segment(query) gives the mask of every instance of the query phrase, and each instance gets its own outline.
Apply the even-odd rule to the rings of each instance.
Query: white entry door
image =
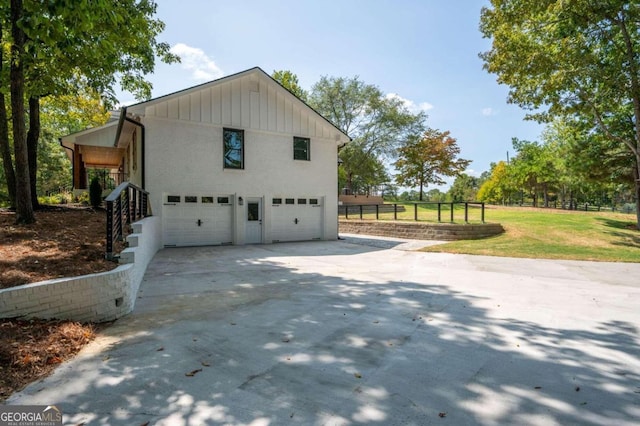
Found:
[[[261,244],[262,242],[262,200],[259,198],[248,198],[247,201],[245,237],[246,244]]]

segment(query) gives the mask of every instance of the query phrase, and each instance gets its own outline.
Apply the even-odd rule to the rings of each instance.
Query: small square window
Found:
[[[218,204],[229,204],[229,197],[217,197],[217,200]]]
[[[294,160],[301,160],[310,161],[310,138],[294,137],[293,140]]]
[[[272,200],[272,204],[274,205],[278,205],[282,204],[282,198],[273,198]]]
[[[212,204],[214,201],[214,197],[212,196],[205,196],[201,197],[201,203],[204,204]]]
[[[298,200],[298,204],[301,205],[307,204],[307,199],[303,198],[299,198]]]
[[[223,139],[224,155],[223,153],[224,168],[233,169],[244,169],[244,130],[228,129],[224,128],[223,131]]]
[[[185,196],[185,203],[197,203],[197,196]]]
[[[291,198],[286,198],[285,203],[285,204],[290,205],[296,204],[295,203],[295,199]]]
[[[312,198],[308,200],[310,205],[315,205],[319,204],[317,198]]]
[[[181,202],[181,198],[180,196],[172,195],[168,195],[167,198],[167,202],[172,203],[179,203]]]

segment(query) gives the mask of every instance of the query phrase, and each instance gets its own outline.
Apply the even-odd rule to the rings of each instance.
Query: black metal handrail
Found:
[[[113,191],[105,199],[107,214],[106,258],[110,260],[114,259],[114,243],[117,241],[122,241],[124,237],[124,229],[125,225],[130,224],[144,217],[151,216],[151,209],[148,192],[128,182],[123,182]]]
[[[437,205],[437,221],[442,223],[442,205],[448,206],[450,214],[449,221],[454,223],[454,205],[464,205],[464,222],[469,224],[469,207],[480,207],[480,222],[485,223],[485,202],[414,202],[416,203],[405,203],[414,205],[414,222],[419,220],[418,205]],[[380,205],[375,204],[355,205],[343,205],[345,219],[349,219],[350,209],[355,207],[357,216],[362,220],[365,213],[375,213],[375,220],[380,220],[381,207],[393,212],[393,220],[398,220],[398,213],[402,207],[396,203]],[[392,205],[393,209],[389,209]]]

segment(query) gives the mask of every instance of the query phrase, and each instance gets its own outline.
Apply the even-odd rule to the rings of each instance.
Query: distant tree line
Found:
[[[344,193],[369,195],[376,192],[395,194],[395,184],[418,189],[418,200],[425,199],[424,189],[430,184],[444,184],[443,177],[460,175],[471,161],[459,158],[460,150],[456,140],[448,132],[430,128],[426,123],[427,116],[424,111],[411,111],[402,97],[392,94],[385,94],[377,86],[365,83],[357,77],[349,78],[323,76],[308,92],[300,87],[297,76],[289,70],[273,71],[272,77],[295,95],[306,102],[340,129],[351,137],[352,141],[340,148],[339,155],[341,166],[338,173],[339,189]],[[398,172],[393,179],[389,174],[387,166],[390,162]]]

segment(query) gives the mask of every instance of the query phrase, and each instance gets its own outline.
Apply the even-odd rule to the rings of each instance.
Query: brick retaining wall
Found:
[[[479,239],[501,234],[505,229],[498,223],[474,224],[459,224],[412,222],[384,221],[360,220],[347,220],[341,219],[339,222],[339,232],[411,239],[430,240],[439,240],[450,241],[472,239]]]
[[[114,320],[127,314],[133,310],[139,287],[148,264],[160,247],[161,229],[160,217],[148,217],[132,224],[134,233],[127,237],[129,247],[122,252],[120,266],[111,271],[69,278],[56,279],[4,289],[0,289],[0,318],[9,318],[18,317],[52,319],[67,319],[82,322],[101,322]]]

